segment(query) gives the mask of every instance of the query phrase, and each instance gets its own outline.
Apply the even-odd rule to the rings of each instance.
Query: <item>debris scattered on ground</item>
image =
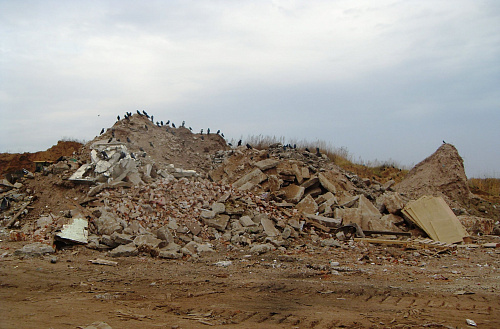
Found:
[[[230,147],[221,135],[195,133],[183,126],[178,128],[153,122],[145,115],[134,114],[120,120],[68,157],[53,159],[38,159],[40,172],[23,171],[14,181],[2,180],[1,209],[4,227],[13,229],[8,234],[11,241],[38,241],[54,252],[52,245],[61,248],[56,242],[79,244],[104,252],[111,257],[123,257],[147,254],[165,259],[198,258],[210,253],[242,249],[253,255],[261,255],[275,250],[285,253],[304,244],[316,248],[341,248],[352,241],[406,246],[425,243],[407,239],[428,235],[436,247],[451,248],[450,243],[460,243],[470,234],[491,234],[496,224],[493,220],[468,215],[465,207],[470,196],[461,158],[454,146],[445,143],[434,154],[417,165],[399,185],[389,182],[383,184],[372,179],[359,177],[340,168],[319,152],[313,153],[277,143],[264,150],[246,146]],[[18,251],[17,255],[42,254],[49,251],[38,245],[38,249]],[[461,214],[458,219],[448,205],[456,205]],[[468,234],[460,222],[468,228]]]

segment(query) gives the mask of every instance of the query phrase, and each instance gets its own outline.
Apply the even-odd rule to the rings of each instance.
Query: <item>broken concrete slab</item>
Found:
[[[304,213],[313,214],[315,214],[318,210],[318,206],[317,204],[311,195],[306,195],[295,207],[296,209]]]
[[[88,220],[84,218],[74,218],[69,221],[69,223],[64,225],[60,232],[55,235],[55,239],[70,243],[79,243],[86,244],[88,241]]]
[[[163,226],[157,230],[157,238],[158,238],[167,242],[167,243],[171,243],[175,241],[174,240],[173,236],[168,227],[169,226]]]
[[[276,167],[279,163],[279,161],[274,159],[266,159],[255,163],[255,166],[261,171],[265,171],[272,168]]]
[[[303,182],[300,186],[306,189],[315,186],[319,186],[319,178],[316,176],[313,177]]]
[[[251,218],[250,216],[241,216],[239,219],[240,224],[244,227],[255,226],[257,225]]]
[[[257,255],[263,254],[276,249],[272,244],[268,243],[264,244],[254,244],[250,249],[250,253]]]
[[[312,214],[307,214],[307,213],[303,215],[308,219],[326,227],[333,228],[337,228],[341,226],[342,224],[342,219],[335,218],[331,218]]]
[[[212,227],[222,232],[225,230],[229,221],[230,217],[229,215],[221,214],[214,217],[216,218],[210,219],[203,219],[204,222],[207,226]]]
[[[46,254],[54,253],[55,249],[51,246],[40,242],[35,242],[37,243],[32,243],[24,246],[20,249],[19,249],[14,252],[14,256],[22,256],[33,257],[40,256]]]
[[[145,246],[151,248],[160,248],[166,244],[165,240],[159,239],[150,234],[144,234],[138,236],[133,240],[134,244],[138,247]]]
[[[238,188],[244,185],[245,183],[250,182],[254,184],[258,184],[262,182],[267,179],[267,176],[259,169],[257,168],[245,175],[232,184],[234,188]]]
[[[275,228],[274,223],[266,216],[261,216],[260,218],[260,222],[264,229],[264,232],[266,235],[272,237],[277,236],[281,233]]]
[[[112,257],[127,257],[134,256],[138,255],[138,250],[135,244],[131,243],[126,245],[121,245],[115,248],[108,253]]]
[[[399,194],[400,193],[392,192],[386,192],[377,198],[376,203],[382,208],[391,214],[397,214],[401,212],[401,211],[404,207],[404,202],[401,198]]]
[[[297,203],[301,200],[303,196],[305,191],[305,187],[294,185],[296,184],[292,184],[282,189],[285,193],[286,200],[290,202]]]
[[[319,172],[318,177],[320,183],[325,189],[333,194],[336,194],[336,188],[334,184],[327,178],[325,174]]]
[[[102,234],[110,235],[114,232],[122,232],[122,227],[115,215],[106,211],[103,211],[100,217],[94,219],[94,223],[96,227],[99,234],[104,235]]]

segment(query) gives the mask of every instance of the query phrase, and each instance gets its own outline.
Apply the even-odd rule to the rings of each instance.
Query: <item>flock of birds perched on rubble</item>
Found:
[[[169,127],[176,128],[175,124],[169,120],[164,123],[163,120],[154,122],[154,116],[149,114],[144,110],[140,111],[137,109],[136,111],[139,116],[148,118],[151,122],[159,127],[167,127],[167,132]],[[132,112],[126,112],[123,118],[125,120],[129,120],[132,115]],[[225,138],[224,134],[219,130],[217,130],[216,135],[220,135],[221,137]],[[112,129],[112,137],[107,142],[110,143],[114,137],[114,129]],[[103,127],[99,134],[101,135],[107,130]],[[209,135],[211,131],[208,127],[205,134]],[[203,136],[204,129],[201,129],[199,134]],[[185,127],[185,121],[182,121],[181,127]],[[117,116],[117,121],[120,121],[121,119],[120,115]],[[193,131],[192,127],[187,127],[191,132]],[[127,136],[127,142],[130,143],[131,141]],[[148,126],[146,124],[144,129],[148,130]],[[230,143],[228,144],[233,146]],[[240,142],[241,145],[241,139]]]
[[[176,128],[175,124],[169,120],[164,123],[163,120],[154,122],[154,116],[149,114],[144,110],[141,111],[137,108],[136,112],[140,117],[145,117],[155,124],[159,127],[167,127],[167,132],[170,127]],[[297,144],[286,144],[281,146],[283,150],[290,149],[297,149]],[[126,112],[123,119],[128,121],[132,115],[132,112]],[[109,144],[115,137],[114,130],[113,127],[111,131],[112,137],[108,141]],[[318,146],[316,149],[316,156],[321,157],[322,155]],[[217,130],[216,135],[220,135],[221,137],[225,138],[224,134],[219,130]],[[248,143],[246,143],[246,149],[253,149],[253,147]],[[237,144],[238,147],[242,145],[243,141],[240,139]],[[211,131],[208,127],[205,134],[209,135]],[[203,135],[204,129],[200,129],[199,135]],[[100,135],[101,135],[105,132],[105,128],[102,128]],[[185,121],[182,121],[181,127],[185,127]],[[311,152],[306,146],[305,150],[306,152],[311,153]],[[117,116],[117,121],[120,121],[121,119],[120,115]],[[129,137],[127,137],[127,142],[130,143],[131,141]],[[192,127],[187,127],[191,132],[193,131]],[[153,143],[151,141],[149,146],[154,147]],[[148,130],[148,126],[146,124],[144,129]],[[232,142],[227,144],[232,147]],[[140,151],[144,151],[141,147]]]

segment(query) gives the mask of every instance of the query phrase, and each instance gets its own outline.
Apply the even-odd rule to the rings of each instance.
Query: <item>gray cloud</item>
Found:
[[[414,164],[433,152],[444,139],[455,144],[464,158],[468,175],[498,175],[500,140],[497,126],[500,119],[498,87],[500,83],[500,6],[494,1],[477,2],[462,0],[457,2],[390,1],[319,1],[295,2],[273,1],[242,2],[216,1],[193,3],[182,1],[88,1],[4,1],[0,4],[0,151],[33,151],[45,149],[62,137],[90,140],[103,128],[112,125],[117,115],[143,107],[159,118],[180,123],[183,119],[196,130],[209,127],[224,130],[230,139],[255,134],[282,136],[295,139],[325,140],[338,147],[345,146],[356,156],[368,160],[395,160],[406,165]]]

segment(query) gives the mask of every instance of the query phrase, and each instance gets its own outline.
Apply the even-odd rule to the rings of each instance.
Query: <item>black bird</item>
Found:
[[[113,138],[111,137],[108,141],[107,143],[110,143],[111,142]]]
[[[293,147],[295,150],[297,146],[296,145],[295,143]]]
[[[443,144],[447,144],[446,143],[443,139]]]
[[[182,121],[182,127],[185,127],[185,121]]]
[[[232,147],[233,146],[232,143],[228,143],[228,145]]]
[[[160,126],[160,124],[157,120],[156,125],[159,126]]]
[[[139,147],[139,150],[143,152],[144,152],[144,149],[141,147]]]
[[[220,135],[224,138],[225,137],[223,133]]]
[[[104,132],[105,130],[103,127],[100,133],[101,136]]]
[[[310,153],[310,150],[307,148],[305,148],[305,152],[306,151]]]
[[[239,140],[237,146],[241,146],[242,144],[242,140]]]
[[[127,142],[130,143],[131,143],[131,141],[129,137],[127,137]]]
[[[148,130],[147,124],[146,126],[145,124],[145,129]]]
[[[112,136],[114,139],[115,135],[114,131],[112,131],[112,132]]]
[[[100,152],[104,159],[108,159],[108,156],[106,152],[104,151],[102,151]]]
[[[217,130],[216,134],[219,135],[220,134],[220,130]]]
[[[189,130],[192,131],[192,127],[189,127]]]
[[[175,125],[172,121],[172,127],[175,128],[177,127]]]
[[[316,147],[316,156],[320,157],[323,155],[321,155],[319,147]]]
[[[200,130],[200,135],[203,135],[203,129]]]
[[[142,116],[142,115],[139,110],[136,110],[138,115],[141,116]]]
[[[131,158],[136,159],[136,158],[134,153],[130,153]]]
[[[117,119],[117,121],[120,121],[120,116],[118,114]]]
[[[210,128],[208,128],[207,131],[207,135],[211,134],[210,133]]]
[[[154,117],[155,116],[151,115],[151,121],[154,122]]]
[[[252,146],[251,145],[247,143],[246,145],[247,149],[252,149]]]
[[[142,112],[148,119],[149,117],[149,116],[144,109]]]
[[[163,121],[160,121],[162,127],[164,125]]]
[[[125,152],[121,152],[120,155],[119,160],[120,160],[126,157],[126,153]]]
[[[166,123],[166,125],[169,125],[170,124],[170,120],[169,119]]]
[[[152,142],[149,142],[150,146],[154,148],[154,146]]]

